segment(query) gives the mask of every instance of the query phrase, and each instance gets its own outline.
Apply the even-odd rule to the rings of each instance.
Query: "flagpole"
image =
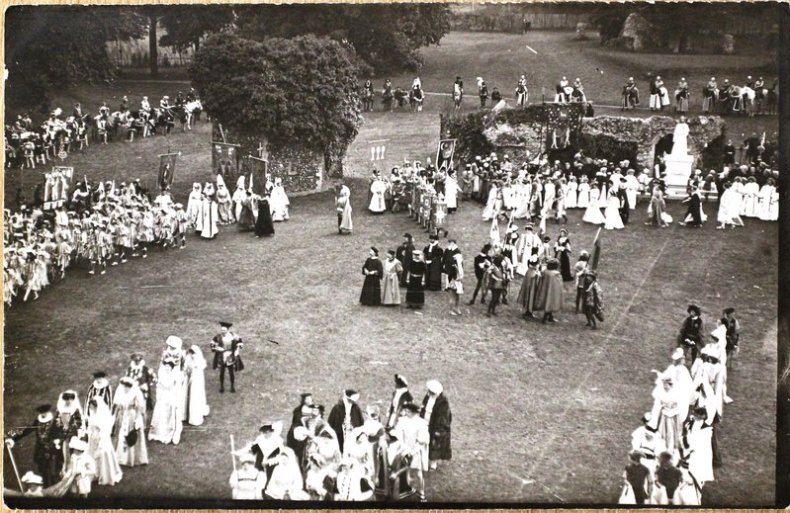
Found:
[[[21,490],[24,493],[25,490],[22,484],[17,465],[14,458],[11,447],[5,443],[11,461],[14,472]]]

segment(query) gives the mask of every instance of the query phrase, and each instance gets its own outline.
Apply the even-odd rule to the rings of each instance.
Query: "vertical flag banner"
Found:
[[[593,251],[590,260],[590,268],[592,271],[596,271],[599,263],[601,251],[601,242],[600,240],[601,228],[599,228],[594,241],[593,246]]]
[[[173,181],[177,159],[180,153],[168,153],[166,154],[159,155],[160,161],[158,180],[157,182],[160,189],[163,190],[170,186]]]
[[[447,170],[452,168],[452,161],[456,144],[456,139],[447,139],[441,140],[437,150],[436,163],[436,169],[439,170],[443,169]]]
[[[214,174],[222,174],[226,184],[229,187],[237,181],[239,174],[239,145],[221,142],[212,142],[212,169]]]
[[[251,181],[253,193],[262,196],[267,194],[266,186],[267,180],[266,176],[268,171],[268,162],[263,159],[249,155],[244,158],[244,173]]]

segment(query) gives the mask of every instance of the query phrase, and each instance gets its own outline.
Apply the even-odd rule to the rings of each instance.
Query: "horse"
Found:
[[[525,107],[528,102],[528,89],[526,85],[520,83],[515,90],[516,94],[516,104],[521,107]]]
[[[412,88],[409,93],[409,102],[411,107],[413,111],[417,112],[421,112],[423,107],[424,95],[423,90],[419,89]]]
[[[638,98],[639,92],[637,86],[624,86],[622,92],[622,99],[621,110],[625,110],[629,108],[634,109],[638,103]]]
[[[160,126],[163,130],[165,135],[168,135],[175,124],[174,118],[174,114],[171,109],[167,109],[155,108],[151,117],[153,121],[153,128],[152,133],[156,134],[156,129]]]
[[[586,103],[586,96],[584,93],[583,89],[574,87],[571,93],[570,98],[570,102],[575,102]]]
[[[453,96],[454,106],[456,111],[460,110],[463,94],[460,84],[454,82],[454,87]]]
[[[771,115],[779,113],[778,112],[779,88],[779,84],[778,80],[775,80],[771,88],[767,89],[767,93],[765,97],[766,113]]]
[[[374,91],[372,87],[365,87],[363,90],[363,95],[362,99],[363,107],[363,111],[369,112],[373,110],[373,105]]]
[[[559,83],[556,87],[555,103],[567,103],[571,101],[574,91],[574,87],[570,85],[563,86]]]
[[[191,130],[191,129],[194,124],[194,122],[200,119],[200,116],[203,110],[202,103],[199,99],[195,99],[195,100],[187,102],[184,106],[184,110],[187,116],[187,129]]]

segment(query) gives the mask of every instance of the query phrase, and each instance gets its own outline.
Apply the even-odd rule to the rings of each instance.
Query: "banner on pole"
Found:
[[[240,145],[221,142],[212,142],[212,170],[214,175],[221,174],[226,183],[229,187],[237,181],[239,174],[239,151]]]
[[[180,153],[169,153],[165,154],[159,155],[160,161],[158,180],[158,185],[160,190],[164,190],[169,187],[170,187],[173,182],[177,159]]]
[[[436,169],[439,170],[443,169],[448,170],[453,167],[452,162],[456,144],[456,139],[445,139],[441,140],[437,150],[436,163]]]
[[[262,196],[268,194],[267,188],[268,160],[248,155],[243,158],[243,174],[248,177],[248,187],[251,183],[253,193]]]

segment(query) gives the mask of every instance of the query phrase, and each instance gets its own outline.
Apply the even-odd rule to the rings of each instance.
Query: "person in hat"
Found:
[[[60,446],[64,452],[64,465],[68,465],[70,456],[70,452],[68,448],[68,441],[75,437],[82,437],[84,434],[84,417],[80,402],[76,392],[73,390],[66,390],[60,394],[57,403],[53,429],[53,436],[56,446]]]
[[[560,260],[560,266],[563,282],[569,282],[574,281],[575,276],[571,271],[570,256],[572,252],[572,249],[567,230],[563,228],[561,229],[554,249],[555,253],[554,256]]]
[[[33,453],[33,461],[38,475],[43,479],[42,483],[46,487],[54,485],[60,478],[60,472],[63,466],[64,456],[61,446],[62,440],[57,435],[51,404],[44,404],[36,408],[37,414],[36,418],[20,431],[12,430],[4,443],[12,450],[17,442],[35,432],[35,443]]]
[[[341,398],[332,408],[327,421],[329,425],[336,433],[339,447],[342,453],[344,450],[344,442],[347,435],[355,428],[361,426],[364,422],[362,411],[357,402],[359,399],[359,393],[352,389],[346,389]]]
[[[463,256],[454,239],[449,239],[447,247],[443,255],[443,273],[446,277],[447,282],[447,286],[446,290],[450,290],[451,296],[450,304],[451,306],[450,314],[456,316],[461,314],[459,305],[461,296],[464,292],[463,283],[464,274],[463,265]]]
[[[155,393],[156,379],[156,375],[152,369],[147,366],[144,357],[141,353],[133,353],[130,357],[130,362],[126,372],[126,377],[129,377],[136,384],[143,396],[145,409],[152,409]]]
[[[400,451],[409,456],[409,482],[413,488],[416,483],[416,489],[419,494],[421,501],[425,502],[425,491],[424,472],[429,471],[429,445],[431,441],[428,422],[419,415],[420,407],[414,403],[410,402],[403,405],[403,414],[398,420],[394,429],[398,434],[401,445]]]
[[[267,483],[266,474],[255,467],[255,456],[249,453],[246,453],[239,456],[239,460],[240,468],[233,471],[230,477],[229,482],[232,492],[232,500],[263,500],[263,491]]]
[[[695,401],[696,392],[691,375],[685,364],[685,355],[682,348],[676,347],[671,355],[671,362],[664,372],[673,378],[673,382],[678,394],[678,415],[679,419],[684,420],[687,418],[690,405]]]
[[[24,496],[33,497],[44,497],[43,486],[43,477],[31,471],[28,471],[22,476],[21,481],[23,488],[23,492]]]
[[[430,380],[426,383],[427,393],[422,402],[420,416],[428,422],[430,437],[430,446],[429,457],[431,470],[436,469],[440,461],[449,461],[452,457],[451,432],[452,415],[448,399],[444,393],[442,384],[436,380]]]
[[[403,243],[396,249],[396,258],[401,263],[402,271],[399,278],[401,287],[407,287],[407,278],[413,257],[412,257],[414,250],[413,236],[409,233],[405,233]]]
[[[423,252],[418,249],[414,249],[412,253],[412,261],[409,268],[407,280],[407,288],[406,299],[407,307],[411,309],[420,309],[424,306],[425,298],[424,292],[425,288],[424,284],[426,279],[427,270],[427,266],[423,259]]]
[[[234,325],[228,322],[219,322],[221,328],[221,332],[213,337],[210,347],[214,354],[213,369],[220,368],[220,393],[224,393],[225,375],[227,369],[230,381],[230,391],[235,394],[235,372],[240,371],[244,368],[240,353],[243,347],[243,340],[236,334],[229,329]]]
[[[67,446],[70,453],[69,461],[64,471],[64,475],[69,476],[73,479],[70,490],[72,494],[76,495],[81,498],[87,498],[91,491],[93,481],[96,477],[97,473],[97,466],[96,462],[87,452],[88,444],[77,437],[72,437],[68,442]]]
[[[387,254],[387,258],[382,264],[382,270],[383,274],[381,283],[382,287],[381,301],[382,305],[393,306],[401,304],[400,287],[400,281],[401,277],[404,273],[402,264],[396,257],[396,252],[393,250],[388,250]]]
[[[264,490],[264,498],[274,500],[304,500],[309,499],[309,495],[303,490],[303,478],[300,467],[292,450],[287,447],[282,447],[280,452],[274,459],[269,477]]]
[[[544,270],[536,292],[536,302],[535,306],[536,310],[543,310],[544,313],[542,321],[544,324],[548,322],[555,323],[554,313],[560,311],[562,307],[564,292],[562,282],[562,278],[559,269],[559,261],[555,258],[550,258],[546,263],[546,269]]]
[[[277,458],[281,452],[285,449],[284,441],[281,436],[282,426],[282,422],[265,422],[259,429],[259,433],[255,440],[242,449],[236,452],[235,455],[240,456],[248,453],[253,455],[255,459],[255,468],[266,473],[267,483],[270,479],[274,468],[278,462]]]
[[[112,405],[112,388],[105,372],[103,371],[98,371],[93,374],[94,379],[88,390],[86,397],[85,404],[89,404],[92,399],[96,399],[100,400],[106,404],[109,409]],[[91,417],[89,411],[86,417],[87,418]]]
[[[584,288],[584,313],[587,319],[587,326],[597,330],[597,320],[603,321],[603,311],[604,305],[602,295],[602,290],[597,281],[597,274],[593,271],[587,270],[583,278]]]
[[[133,467],[148,464],[148,454],[145,434],[146,406],[146,400],[137,382],[132,377],[126,376],[121,378],[115,394],[113,406],[114,414],[114,423],[113,432],[117,437],[117,442],[115,446],[115,451],[118,462],[121,466]]]
[[[734,361],[739,351],[739,343],[740,325],[738,319],[734,316],[735,310],[733,307],[728,307],[723,310],[723,315],[721,318],[721,324],[725,326],[726,332],[726,367],[729,368],[734,366]]]
[[[692,416],[684,425],[681,448],[683,459],[687,461],[689,473],[693,475],[700,489],[707,482],[714,480],[713,461],[713,433],[714,429],[710,421],[706,408],[698,407],[692,411]]]
[[[339,234],[351,234],[353,230],[351,199],[351,190],[346,186],[339,183],[336,187],[335,206],[336,208]]]
[[[399,418],[400,418],[403,406],[408,403],[413,402],[413,397],[408,388],[408,383],[405,377],[400,374],[395,374],[394,378],[395,382],[395,388],[388,408],[387,423],[387,428],[391,429],[394,428]]]
[[[674,495],[682,480],[682,472],[672,464],[672,454],[666,451],[660,453],[658,458],[659,464],[655,474],[654,484],[650,502],[654,505],[666,505],[673,504]]]
[[[637,451],[631,451],[629,454],[628,464],[625,468],[623,476],[626,483],[632,489],[636,505],[640,505],[645,504],[649,496],[650,478],[650,472],[641,462],[642,455]]]
[[[183,426],[183,400],[184,378],[183,373],[174,360],[166,357],[159,369],[158,376],[156,403],[152,414],[148,440],[158,441],[164,444],[179,444]]]
[[[360,304],[366,306],[380,306],[382,297],[381,290],[381,281],[383,277],[383,266],[378,257],[379,252],[376,247],[371,247],[369,251],[369,255],[362,268],[362,272],[365,277],[360,298]]]
[[[688,314],[681,327],[677,343],[677,347],[682,347],[687,354],[690,352],[692,364],[696,360],[698,352],[702,346],[703,322],[701,316],[701,310],[699,306],[692,304],[686,309]]]
[[[92,398],[87,405],[88,420],[87,424],[88,446],[87,453],[96,461],[98,484],[112,486],[121,481],[123,474],[114,449],[112,439],[112,433],[114,425],[114,419],[109,406],[98,398]]]
[[[429,237],[429,245],[423,249],[424,259],[427,267],[426,286],[427,290],[438,291],[442,289],[442,259],[444,251],[439,245],[438,236],[434,234]]]
[[[475,257],[473,261],[476,284],[472,297],[468,303],[469,305],[473,305],[477,296],[478,292],[481,292],[481,304],[485,304],[485,298],[488,290],[487,283],[487,270],[492,264],[492,247],[490,243],[486,243]]]

